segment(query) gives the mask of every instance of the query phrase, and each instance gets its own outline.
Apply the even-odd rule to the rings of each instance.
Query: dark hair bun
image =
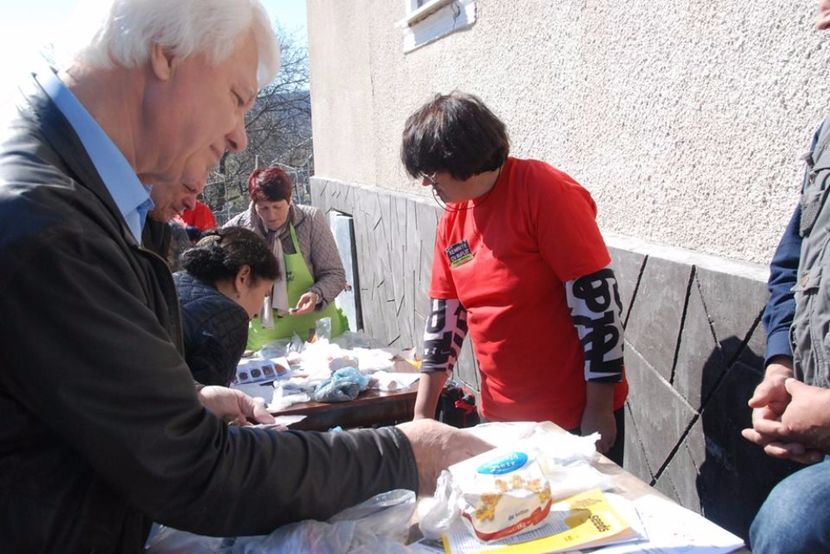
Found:
[[[182,254],[181,261],[185,270],[200,280],[213,284],[228,279],[234,279],[243,266],[249,266],[254,279],[264,279],[275,280],[280,277],[279,265],[273,253],[269,250],[265,241],[252,231],[239,227],[227,227],[206,232],[196,245]]]

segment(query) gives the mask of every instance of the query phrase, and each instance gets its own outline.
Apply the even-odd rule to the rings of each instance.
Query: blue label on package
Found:
[[[512,472],[519,469],[527,463],[528,459],[528,454],[521,452],[513,452],[481,465],[477,469],[477,473],[486,474],[499,475]]]

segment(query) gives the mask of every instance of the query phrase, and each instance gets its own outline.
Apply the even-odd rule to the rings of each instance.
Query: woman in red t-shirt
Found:
[[[425,331],[422,371],[414,418],[433,417],[437,401],[469,330],[481,374],[480,415],[490,421],[550,420],[571,431],[583,434],[600,433],[597,449],[622,464],[624,434],[623,406],[628,392],[624,374],[621,304],[609,254],[595,222],[596,207],[588,192],[567,175],[543,162],[510,157],[506,127],[476,96],[457,92],[436,97],[409,117],[403,135],[402,160],[409,174],[431,187],[445,211],[438,225],[430,288],[431,308]]]

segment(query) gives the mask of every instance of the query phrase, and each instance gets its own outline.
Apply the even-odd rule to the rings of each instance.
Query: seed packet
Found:
[[[535,528],[544,521],[551,508],[551,488],[533,454],[519,450],[496,449],[452,466],[450,470],[461,492],[462,502],[461,514],[479,539],[487,541],[499,539]]]

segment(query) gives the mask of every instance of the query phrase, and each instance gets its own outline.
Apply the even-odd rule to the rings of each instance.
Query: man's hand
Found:
[[[248,425],[251,420],[264,424],[272,424],[276,420],[267,412],[264,399],[251,397],[239,390],[218,386],[206,386],[200,390],[198,394],[201,402],[206,409],[215,415],[229,419],[232,423],[240,425]]]
[[[830,390],[805,384],[795,379],[791,378],[786,380],[785,386],[792,399],[782,417],[782,422],[785,426],[789,434],[798,437],[807,446],[825,453],[830,452]]]
[[[749,401],[749,405],[753,408],[752,418],[753,428],[743,430],[742,434],[744,438],[764,448],[765,453],[775,458],[792,460],[802,463],[815,463],[823,458],[822,452],[813,445],[804,442],[809,436],[804,433],[796,433],[784,419],[788,419],[802,430],[806,421],[803,407],[797,407],[792,414],[788,414],[792,400],[790,389],[798,389],[800,395],[804,392],[798,385],[812,389],[816,388],[799,383],[792,378],[792,360],[785,357],[775,357],[768,366],[764,378]],[[791,384],[787,386],[789,380],[797,385]]]
[[[419,476],[419,496],[430,495],[434,492],[438,476],[441,471],[454,464],[496,447],[466,432],[431,419],[421,419],[397,425],[409,440],[414,454]]]
[[[765,435],[765,429],[769,428],[769,424],[778,422],[791,399],[784,385],[785,381],[792,376],[792,359],[780,356],[772,359],[765,372],[764,378],[756,388],[748,403],[752,409],[752,428],[743,430],[742,434],[746,439],[759,445],[764,446],[777,440],[777,435]]]
[[[308,291],[299,298],[296,307],[290,310],[290,315],[300,315],[312,312],[320,301],[320,297],[316,292]]]
[[[789,460],[804,464],[816,463],[822,460],[824,456],[820,451],[807,448],[803,443],[795,441],[794,437],[789,437],[785,425],[779,421],[761,420],[758,425],[764,433],[758,431],[754,428],[742,429],[742,437],[762,447],[767,455],[778,459]]]
[[[771,415],[780,416],[786,408],[790,398],[784,386],[784,382],[793,375],[791,359],[783,357],[775,357],[767,367],[764,378],[756,388],[752,397],[749,401],[749,406],[755,410],[766,407],[765,415]],[[753,412],[753,421],[756,416]]]
[[[761,421],[759,433],[765,436],[779,436],[779,440],[771,442],[765,446],[765,452],[773,457],[790,459],[803,463],[816,463],[822,460],[825,454],[830,452],[830,390],[807,385],[789,377],[785,382],[785,388],[792,399],[778,422]]]

